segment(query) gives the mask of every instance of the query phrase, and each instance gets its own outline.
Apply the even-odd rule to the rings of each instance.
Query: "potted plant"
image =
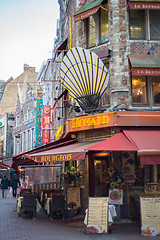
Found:
[[[78,166],[77,168],[73,166],[69,167],[68,166],[67,172],[66,170],[63,174],[62,172],[62,176],[61,176],[65,183],[75,186],[75,185],[79,184],[80,179],[84,178],[83,177],[81,173],[78,169]]]

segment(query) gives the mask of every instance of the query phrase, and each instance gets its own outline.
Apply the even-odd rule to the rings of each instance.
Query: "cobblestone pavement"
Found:
[[[2,197],[1,190],[0,192],[0,240],[60,240],[118,240],[141,240],[141,239],[145,240],[147,239],[160,240],[160,236],[158,237],[142,237],[140,233],[140,227],[136,225],[126,224],[116,224],[112,226],[112,232],[107,235],[87,235],[85,228],[67,226],[64,224],[56,224],[49,220],[43,211],[37,214],[37,218],[34,220],[26,216],[22,218],[18,217],[16,209],[16,199],[9,194],[6,199]]]

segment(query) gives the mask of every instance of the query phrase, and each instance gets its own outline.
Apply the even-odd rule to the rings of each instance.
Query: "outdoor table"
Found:
[[[23,196],[19,196],[21,197],[18,197],[17,202],[17,213],[20,215],[22,211],[22,208]],[[36,201],[36,212],[39,212],[41,208],[41,206],[37,198]]]

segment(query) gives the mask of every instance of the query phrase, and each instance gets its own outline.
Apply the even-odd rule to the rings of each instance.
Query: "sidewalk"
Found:
[[[78,216],[73,219],[68,219],[65,221],[59,220],[55,220],[51,221],[46,215],[44,211],[40,211],[37,215],[36,221],[26,216],[22,218],[18,217],[16,209],[16,199],[11,196],[13,195],[8,194],[7,198],[2,198],[1,189],[0,191],[0,240],[65,240],[100,240],[148,240],[146,239],[160,240],[160,236],[158,237],[142,237],[140,231],[140,227],[135,224],[114,224],[112,227],[112,232],[107,235],[90,235],[86,234],[86,229],[83,223],[83,216]]]

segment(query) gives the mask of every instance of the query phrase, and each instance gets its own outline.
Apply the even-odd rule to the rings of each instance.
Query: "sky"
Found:
[[[11,76],[14,78],[18,77],[19,75],[23,73],[23,68],[24,64],[28,64],[28,65],[36,68],[36,72],[39,72],[41,66],[43,62],[52,57],[52,51],[54,44],[54,39],[56,36],[56,28],[57,20],[59,17],[59,7],[58,0],[0,0],[0,80],[7,81]]]

